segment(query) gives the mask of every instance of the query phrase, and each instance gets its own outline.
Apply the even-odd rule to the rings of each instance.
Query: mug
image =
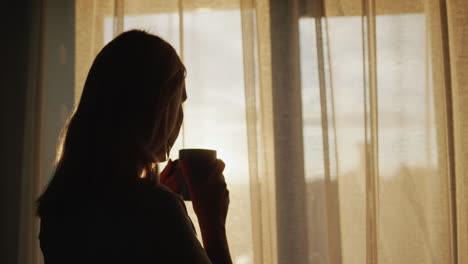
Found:
[[[203,182],[208,175],[211,171],[213,164],[217,158],[217,153],[215,150],[205,149],[180,149],[179,152],[179,160],[183,160],[187,162],[191,170],[192,181],[199,182]],[[191,198],[188,189],[186,181],[181,169],[179,167],[178,173],[181,185],[181,188],[183,199],[187,201],[191,201]]]

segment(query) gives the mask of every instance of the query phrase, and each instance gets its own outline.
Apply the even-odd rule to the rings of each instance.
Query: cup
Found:
[[[184,161],[190,166],[191,172],[192,181],[197,182],[203,182],[211,171],[215,162],[217,158],[217,154],[215,150],[205,149],[180,149],[179,152],[179,160]],[[179,176],[181,185],[182,195],[184,200],[191,201],[191,198],[189,192],[188,187],[181,169],[179,169]]]

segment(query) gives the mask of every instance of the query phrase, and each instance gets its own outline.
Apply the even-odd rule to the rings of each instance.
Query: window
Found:
[[[107,1],[77,1],[72,5],[53,3],[47,18],[58,17],[49,27],[55,28],[47,39],[51,45],[47,63],[49,67],[46,76],[45,101],[52,102],[44,105],[46,121],[54,125],[43,128],[42,162],[41,177],[41,186],[48,182],[54,165],[54,159],[58,138],[65,121],[78,101],[90,66],[99,50],[115,36],[119,30],[142,29],[162,37],[172,45],[183,59],[188,72],[186,82],[188,99],[184,105],[184,126],[171,153],[171,159],[177,159],[179,148],[208,148],[217,150],[219,158],[225,160],[226,168],[224,172],[230,193],[230,208],[227,221],[227,234],[234,263],[253,263],[250,198],[245,110],[242,45],[241,18],[238,1],[200,4],[184,1],[183,13],[179,13],[178,1]],[[74,14],[74,21],[68,20],[63,16],[57,17],[64,9]],[[197,219],[187,201],[190,215],[198,230]],[[58,61],[53,59],[54,54],[58,54]],[[57,79],[62,80],[62,85],[57,84]],[[66,45],[59,42],[66,38]],[[70,30],[69,36],[64,34]]]

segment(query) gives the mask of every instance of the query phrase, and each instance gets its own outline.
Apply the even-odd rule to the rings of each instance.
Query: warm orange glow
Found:
[[[147,169],[143,169],[140,174],[139,177],[142,178],[146,178],[147,175],[146,170]]]

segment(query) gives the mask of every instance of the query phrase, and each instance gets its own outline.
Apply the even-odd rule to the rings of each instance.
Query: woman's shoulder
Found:
[[[139,198],[138,197],[139,202],[135,209],[137,210],[135,217],[145,219],[143,222],[149,221],[151,223],[158,223],[158,225],[166,227],[164,228],[169,232],[177,230],[196,235],[194,226],[189,216],[184,202],[181,197],[171,191],[170,189],[163,185],[159,184],[155,186],[145,186],[140,189]],[[162,233],[162,230],[157,231]]]
[[[165,201],[176,201],[180,199],[176,194],[172,192],[169,188],[162,184],[156,183],[158,184],[141,184],[136,187],[135,194],[141,198],[154,201],[155,200],[160,201],[158,200]]]
[[[182,210],[182,211],[186,212],[185,205],[183,201],[179,196],[174,193],[167,187],[161,184],[152,185],[146,184],[148,185],[142,185],[137,187],[136,193],[137,199],[136,199],[140,209],[144,211],[148,210],[151,212],[162,210],[166,212],[174,211],[174,210],[178,211]]]
[[[157,185],[152,187],[143,187],[140,193],[144,201],[144,205],[140,207],[139,212],[145,214],[145,217],[136,216],[137,221],[131,229],[131,236],[137,237],[140,242],[138,249],[141,255],[149,254],[154,256],[150,259],[165,259],[164,263],[210,263],[209,259],[197,238],[195,229],[186,209],[185,204],[181,198],[165,186],[161,185]]]

